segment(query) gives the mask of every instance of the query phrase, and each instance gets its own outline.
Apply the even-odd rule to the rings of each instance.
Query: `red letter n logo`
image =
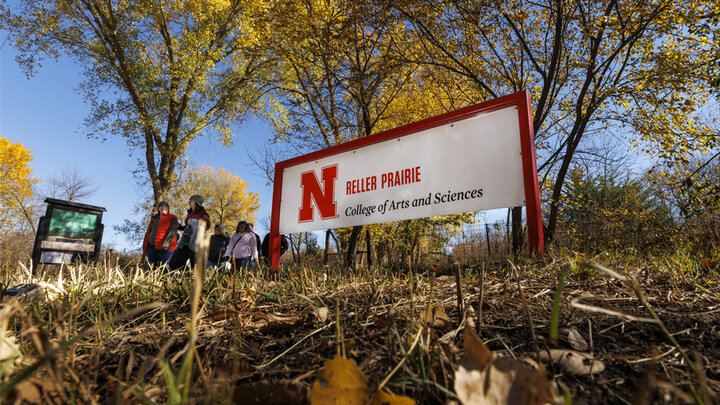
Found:
[[[301,173],[302,205],[299,210],[299,222],[312,222],[314,216],[313,201],[319,212],[322,219],[330,219],[338,217],[337,210],[337,205],[334,196],[335,181],[338,177],[338,164],[322,168],[322,182],[323,186],[322,189],[314,170]]]

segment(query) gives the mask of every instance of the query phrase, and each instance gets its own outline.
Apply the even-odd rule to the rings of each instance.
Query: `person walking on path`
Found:
[[[270,235],[268,232],[263,239],[261,245],[261,250],[260,257],[264,264],[270,265],[271,257],[270,258],[269,245]],[[285,235],[280,235],[281,239],[280,256],[281,256],[288,250],[289,246],[288,240]]]
[[[261,254],[261,242],[262,244],[260,237],[257,233],[254,232],[254,224],[252,223],[248,223],[249,229],[254,235],[256,239],[256,248],[258,249],[258,253],[259,259],[262,259]],[[255,259],[256,264],[259,265],[262,263],[257,259]]]
[[[216,267],[223,257],[228,245],[230,237],[228,235],[225,231],[223,226],[217,223],[214,228],[214,233],[211,237],[208,253],[208,262],[207,267]]]
[[[203,206],[204,199],[199,195],[194,195],[189,198],[188,203],[189,207],[183,226],[179,227],[183,234],[169,263],[169,269],[174,270],[185,267],[189,259],[191,267],[195,265],[195,241],[197,237],[201,237],[203,235],[198,235],[199,221],[205,222],[205,229],[209,229],[211,224],[209,215],[206,211]]]
[[[143,240],[143,253],[146,257],[149,263],[154,267],[165,265],[169,262],[176,248],[178,226],[180,225],[177,217],[169,212],[169,204],[165,201],[161,201],[158,205],[158,213],[150,218],[150,221]]]
[[[236,229],[236,233],[230,239],[225,256],[230,257],[235,269],[244,268],[250,265],[252,259],[258,262],[258,250],[256,238],[246,221],[240,221]]]

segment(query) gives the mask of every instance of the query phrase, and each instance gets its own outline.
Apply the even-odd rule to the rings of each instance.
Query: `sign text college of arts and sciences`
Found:
[[[316,152],[278,163],[275,170],[275,184],[271,228],[271,252],[276,242],[279,249],[279,234],[362,225],[526,205],[531,252],[542,254],[542,237],[535,157],[528,93],[521,92]],[[278,264],[273,257],[273,266]]]

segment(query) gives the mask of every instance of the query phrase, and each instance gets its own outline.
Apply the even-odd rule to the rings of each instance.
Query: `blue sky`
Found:
[[[107,211],[102,219],[105,226],[103,242],[117,249],[134,249],[139,247],[128,244],[123,235],[117,233],[111,228],[122,223],[125,218],[137,219],[132,208],[145,196],[131,174],[138,166],[137,156],[131,156],[124,139],[112,138],[105,142],[87,138],[83,131],[83,122],[90,110],[76,90],[82,78],[78,68],[69,60],[46,60],[36,75],[28,79],[20,69],[14,59],[16,53],[8,40],[0,51],[0,134],[11,141],[21,143],[31,150],[32,162],[35,177],[43,181],[68,166],[75,167],[94,181],[99,189],[92,197],[80,202],[105,207]],[[193,164],[224,168],[248,183],[248,191],[259,194],[261,207],[257,216],[256,232],[263,236],[268,230],[262,225],[262,219],[270,217],[272,189],[258,169],[249,164],[248,153],[257,153],[272,137],[271,129],[261,122],[254,120],[247,124],[239,126],[234,131],[234,145],[228,148],[223,147],[210,136],[198,138],[189,146],[188,155]]]

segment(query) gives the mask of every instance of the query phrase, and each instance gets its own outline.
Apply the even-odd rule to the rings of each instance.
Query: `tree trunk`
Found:
[[[361,225],[359,226],[354,226],[351,233],[348,243],[346,255],[346,262],[348,266],[354,269],[355,268],[356,252],[357,246],[361,233],[363,226]]]
[[[156,147],[153,134],[156,128],[151,127],[145,129],[145,157],[146,169],[151,181],[153,189],[154,206],[157,207],[160,201],[167,201],[172,186],[174,181],[175,169],[179,154],[167,150],[167,145],[172,141],[177,139],[177,130],[168,128],[168,132],[165,135],[166,139],[164,145],[156,145],[161,158],[158,165],[155,161],[155,153]]]
[[[415,268],[418,262],[419,262],[419,258],[416,254],[416,249],[418,248],[420,235],[419,236],[419,231],[414,233],[412,247],[411,245],[410,252],[410,259],[411,265]]]
[[[330,237],[330,230],[326,230],[325,241],[325,250],[323,260],[323,264],[327,264],[328,260],[329,249]]]
[[[298,235],[297,251],[298,263],[301,267],[303,264],[303,256],[301,250],[301,249],[303,242],[303,234],[301,231]]]
[[[336,251],[337,259],[338,263],[342,262],[343,258],[341,252],[343,251],[341,242],[340,241],[337,237],[334,232],[330,231],[330,235],[334,241],[336,246]]]
[[[574,153],[581,139],[585,126],[584,122],[576,124],[578,129],[570,133],[566,152],[554,183],[551,201],[550,213],[548,219],[547,231],[544,235],[546,242],[551,242],[554,238],[554,233],[556,229],[560,200],[561,195],[564,182],[570,167]]]
[[[290,248],[294,263],[298,263],[297,258],[295,247],[294,239],[291,233],[288,235],[288,239],[290,246]]]
[[[519,249],[522,245],[522,207],[512,207],[512,251],[513,257],[517,257]]]
[[[489,224],[486,223],[485,225],[486,231],[486,237],[488,256],[488,260],[490,259],[491,255],[491,251],[490,232],[490,228]]]
[[[368,268],[372,266],[372,259],[371,240],[370,233],[369,229],[366,228],[366,242],[367,262]]]
[[[512,241],[511,232],[511,225],[512,219],[511,215],[512,211],[512,208],[508,208],[507,212],[507,216],[505,226],[506,226],[506,230],[503,242],[503,247],[506,253],[507,252],[512,249],[508,247],[512,244],[511,239]]]

